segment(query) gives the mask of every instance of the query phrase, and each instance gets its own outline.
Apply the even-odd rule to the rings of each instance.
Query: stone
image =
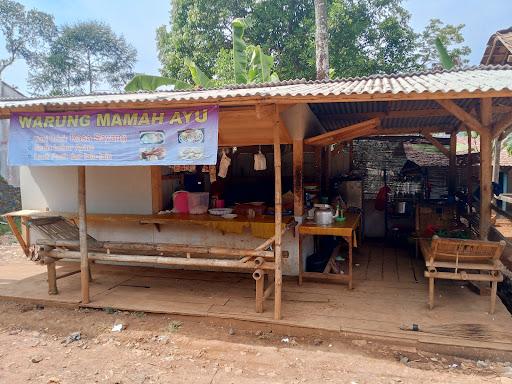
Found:
[[[367,345],[367,341],[365,340],[352,340],[352,344],[358,346],[358,347],[362,347]]]
[[[35,356],[37,357],[32,357],[31,360],[32,363],[37,363],[41,362],[44,358],[40,356]]]
[[[405,356],[401,356],[399,361],[401,362],[399,363],[406,364],[409,362],[409,358]]]
[[[479,368],[487,368],[489,365],[489,363],[485,361],[479,360],[476,362],[476,366]]]
[[[236,331],[235,333],[235,329],[231,328],[229,328],[228,333],[228,334],[232,336],[233,335],[235,335]]]
[[[317,346],[321,345],[323,342],[321,339],[314,339],[313,342],[314,345]]]

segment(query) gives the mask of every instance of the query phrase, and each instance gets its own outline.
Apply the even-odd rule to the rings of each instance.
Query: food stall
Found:
[[[318,223],[307,222],[307,217],[316,218],[304,206],[329,203],[333,212],[338,211],[336,199],[322,200],[329,186],[330,153],[360,137],[405,134],[421,134],[430,138],[435,132],[459,132],[462,122],[472,131],[480,133],[481,169],[480,233],[486,237],[490,224],[490,198],[489,189],[491,152],[488,143],[510,125],[510,68],[478,68],[449,72],[386,76],[318,82],[296,81],[262,85],[237,86],[221,89],[133,94],[73,96],[0,102],[0,116],[11,119],[10,155],[12,164],[21,165],[22,211],[5,214],[26,255],[47,262],[50,280],[55,280],[55,262],[64,258],[81,260],[82,303],[89,302],[89,261],[200,269],[252,272],[256,286],[256,308],[260,312],[264,298],[274,297],[274,318],[281,318],[282,274],[298,276],[301,257],[311,255],[314,249],[313,236],[347,238],[350,248],[360,243],[360,217],[366,215],[365,208],[331,215],[333,220],[319,228],[325,233],[313,233]],[[344,260],[343,273],[330,261],[322,275],[348,275],[349,285],[351,273]],[[35,228],[45,226],[49,232],[69,231],[74,238],[46,238]],[[267,170],[256,170],[254,156],[261,154],[265,157]],[[249,164],[252,172],[263,172],[260,179],[239,164]],[[48,217],[68,219],[66,228]],[[15,217],[21,217],[21,232],[14,223]],[[478,119],[472,113],[479,108],[483,111]],[[186,201],[187,210],[175,209]],[[352,145],[346,158],[352,159]],[[52,283],[50,291],[57,291]]]

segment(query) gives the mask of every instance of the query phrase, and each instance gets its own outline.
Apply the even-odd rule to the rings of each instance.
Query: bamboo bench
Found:
[[[268,249],[272,247],[275,239],[271,238],[253,250],[220,247],[198,246],[181,244],[117,242],[99,241],[88,235],[88,258],[92,262],[130,263],[175,266],[198,268],[228,269],[243,272],[251,272],[256,284],[256,312],[263,312],[264,301],[271,295],[275,284],[269,279],[269,286],[265,289],[265,274],[270,278],[275,268],[275,258],[274,251]],[[47,266],[49,290],[49,294],[58,294],[57,280],[81,271],[67,273],[61,276],[56,275],[56,261],[64,259],[74,261],[80,261],[80,248],[78,227],[73,223],[60,216],[31,219],[27,224],[46,237],[36,241],[35,245],[29,248],[28,255],[33,261],[41,261]],[[288,257],[288,252],[282,251],[282,257]],[[292,226],[284,228],[284,232]]]
[[[428,239],[420,239],[420,246],[426,265],[426,270],[423,275],[429,279],[429,290],[428,305],[431,310],[434,306],[434,279],[441,279],[470,281],[491,282],[491,294],[490,313],[494,314],[497,292],[497,283],[503,281],[503,276],[501,272],[501,265],[499,261],[506,244],[504,241],[497,242],[441,238],[434,236],[431,241]]]

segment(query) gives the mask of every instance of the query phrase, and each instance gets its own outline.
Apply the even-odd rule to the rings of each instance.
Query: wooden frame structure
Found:
[[[480,136],[481,175],[480,180],[481,195],[479,232],[482,239],[486,239],[489,231],[491,215],[492,147],[491,142],[512,125],[512,106],[493,102],[498,98],[512,98],[512,87],[491,87],[483,83],[481,87],[465,88],[459,84],[440,90],[437,82],[430,88],[424,86],[425,80],[418,82],[418,88],[411,87],[396,91],[390,88],[409,81],[391,81],[383,82],[370,78],[367,83],[356,84],[341,80],[337,83],[299,84],[299,88],[293,88],[294,84],[279,84],[286,89],[281,93],[272,91],[272,86],[265,86],[263,90],[253,92],[250,86],[246,92],[226,90],[200,90],[186,93],[171,93],[171,99],[166,100],[167,96],[146,101],[127,97],[114,101],[103,95],[93,96],[82,103],[49,99],[43,103],[17,103],[0,102],[0,117],[9,117],[14,112],[58,112],[91,110],[101,108],[136,109],[175,108],[216,104],[220,106],[219,119],[219,146],[274,145],[275,220],[273,237],[264,242],[265,247],[257,250],[266,251],[273,244],[273,284],[264,289],[265,267],[252,271],[256,284],[257,310],[262,309],[262,300],[270,295],[269,289],[274,290],[274,317],[279,320],[282,316],[282,205],[281,144],[293,145],[293,176],[294,214],[300,221],[304,213],[303,169],[304,157],[304,144],[318,147],[316,154],[321,155],[322,149],[334,144],[366,136],[420,133],[450,159],[450,171],[452,178],[455,171],[454,153],[455,147],[453,138],[459,130],[477,131]],[[285,114],[297,106],[333,103],[345,104],[352,103],[376,103],[420,103],[420,107],[415,109],[408,105],[399,110],[386,110],[376,112],[370,108],[363,112],[325,113],[323,118],[335,122],[328,132],[319,116],[320,123],[316,132],[309,131]],[[79,247],[72,256],[80,259],[81,271],[82,303],[89,303],[89,262],[99,256],[88,248],[85,167],[78,167],[78,195]],[[158,212],[163,204],[157,192],[162,179],[157,168],[151,168],[153,212]],[[6,217],[25,253],[29,253],[30,241],[19,232],[12,217]],[[434,116],[456,120],[456,125],[452,122],[418,124],[410,123],[410,119],[430,118]],[[445,148],[431,134],[448,131],[452,137],[450,148]],[[323,89],[317,92],[301,90],[309,86]],[[54,249],[47,257],[57,256],[59,249]],[[188,98],[188,93],[202,93],[197,97]],[[248,121],[252,129],[240,129]],[[54,275],[53,267],[49,267],[49,275]],[[398,119],[408,123],[397,124]],[[318,169],[322,168],[319,161]]]
[[[505,241],[495,242],[472,240],[451,239],[441,238],[434,236],[431,242],[426,239],[420,240],[420,245],[425,261],[427,270],[424,273],[425,277],[429,279],[429,286],[428,305],[431,310],[434,306],[434,289],[435,279],[444,279],[466,281],[491,282],[490,314],[494,314],[497,294],[497,283],[502,281],[503,277],[499,260],[506,245]],[[439,272],[438,268],[444,269]]]

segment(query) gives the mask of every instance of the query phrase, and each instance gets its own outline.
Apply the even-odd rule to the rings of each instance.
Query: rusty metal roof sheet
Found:
[[[328,97],[341,101],[359,95],[361,100],[370,100],[382,95],[416,94],[420,96],[424,94],[485,93],[495,91],[507,91],[512,97],[512,66],[481,66],[445,71],[437,71],[390,75],[376,75],[364,77],[319,81],[294,80],[272,83],[229,86],[225,88],[200,90],[104,94],[96,94],[77,96],[47,97],[0,101],[0,108],[13,110],[41,106],[103,106],[108,105],[111,109],[129,103],[188,103],[236,101],[265,99],[267,101],[298,97],[304,102],[319,102]]]
[[[481,62],[483,64],[502,64],[511,63],[510,58],[512,55],[512,27],[498,31],[491,36],[488,42],[483,55]]]

